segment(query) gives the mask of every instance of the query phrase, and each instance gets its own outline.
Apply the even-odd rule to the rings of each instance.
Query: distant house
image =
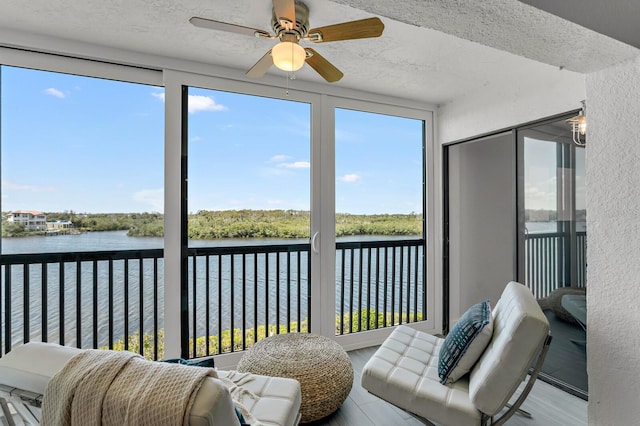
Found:
[[[71,229],[73,228],[73,224],[71,221],[67,220],[53,220],[55,221],[50,221],[46,223],[47,230],[54,230]]]
[[[7,222],[18,223],[24,226],[26,230],[33,231],[42,231],[46,230],[47,226],[46,221],[46,215],[41,212],[37,211],[18,210],[18,211],[9,212],[7,218]]]

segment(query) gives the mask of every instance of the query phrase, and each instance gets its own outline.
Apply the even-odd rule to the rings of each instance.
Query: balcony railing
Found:
[[[423,256],[424,240],[408,240],[344,242],[337,244],[336,261],[336,304],[339,309],[336,320],[336,334],[340,335],[418,321],[426,319]]]
[[[268,335],[292,332],[309,332],[311,302],[309,244],[279,245],[261,245],[238,247],[215,247],[190,249],[189,277],[190,342],[189,349],[191,357],[243,350]],[[415,240],[340,242],[336,243],[336,334],[346,334],[421,320],[425,317],[422,257],[423,240]]]
[[[48,341],[85,348],[111,348],[132,350],[153,359],[163,358],[164,296],[163,249],[142,250],[0,255],[0,355],[9,351],[14,344],[31,341]],[[309,244],[281,245],[189,248],[189,355],[194,357],[243,350],[267,335],[292,332],[307,332],[310,328],[309,315],[311,303]],[[424,240],[406,240],[341,242],[336,243],[336,335],[342,335],[426,319],[423,256]],[[526,283],[540,299],[562,285],[569,262],[562,254],[568,239],[561,233],[526,235]],[[584,286],[586,278],[586,232],[577,233],[575,286]]]
[[[268,335],[293,332],[308,332],[310,328],[309,313],[311,308],[309,244],[283,245],[285,244],[230,247],[193,248],[189,250],[189,311],[191,315],[189,327],[191,339],[189,347],[190,355],[194,357],[243,350]]]
[[[23,254],[1,255],[0,259],[2,282],[0,286],[0,323],[2,327],[0,334],[0,354],[9,352],[14,344],[34,340],[86,348],[117,348],[135,351],[154,359],[161,356],[163,317],[163,249],[148,250],[100,251],[65,253]]]
[[[525,282],[538,299],[547,297],[552,291],[565,286],[586,287],[586,232],[576,232],[576,238],[575,255],[572,260],[569,234],[563,233],[535,233],[525,234]]]
[[[0,285],[0,354],[9,352],[14,344],[32,341],[48,341],[84,348],[127,349],[157,360],[164,357],[164,294],[163,249],[142,250],[3,255],[0,259],[2,281]],[[194,357],[243,350],[265,336],[282,333],[310,331],[311,302],[309,244],[190,248],[188,262],[189,355]],[[336,334],[346,334],[426,319],[423,259],[423,240],[337,242],[336,295]]]

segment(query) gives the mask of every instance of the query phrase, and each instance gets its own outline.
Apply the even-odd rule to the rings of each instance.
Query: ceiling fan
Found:
[[[245,75],[252,77],[262,77],[272,65],[286,71],[292,72],[301,68],[305,62],[317,72],[328,82],[337,82],[343,77],[343,73],[313,49],[308,47],[304,48],[298,44],[302,40],[318,43],[375,37],[379,37],[384,29],[384,25],[380,19],[376,17],[342,23],[316,28],[309,29],[309,9],[304,3],[293,0],[273,0],[272,26],[274,35],[266,31],[199,17],[191,17],[190,23],[198,27],[236,33],[268,39],[279,39],[279,43],[267,52]]]

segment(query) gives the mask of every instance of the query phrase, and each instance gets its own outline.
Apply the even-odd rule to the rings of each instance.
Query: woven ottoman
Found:
[[[336,411],[343,403],[351,390],[353,382],[353,369],[348,355],[340,345],[327,337],[304,333],[292,333],[268,337],[254,344],[242,357],[237,367],[238,371],[262,375],[296,379],[300,383],[302,398],[300,410],[302,424],[323,418]]]

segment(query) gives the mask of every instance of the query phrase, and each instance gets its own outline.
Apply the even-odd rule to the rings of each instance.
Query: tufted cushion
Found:
[[[490,416],[497,414],[505,405],[523,379],[546,338],[549,328],[548,322],[532,294],[525,286],[510,281],[492,312],[494,330],[489,344],[469,374],[450,384],[444,385],[440,383],[437,370],[439,361],[438,357],[444,340],[402,325],[393,331],[364,367],[361,380],[362,386],[370,392],[402,408],[443,426],[455,426],[480,425],[484,413]]]
[[[441,348],[439,355],[438,372],[441,384],[452,383],[470,371],[482,354],[491,339],[493,331],[493,323],[489,300],[474,305],[465,312],[447,336]]]
[[[15,347],[0,359],[0,383],[38,394],[44,394],[45,390],[50,379],[62,369],[72,357],[82,352],[80,349],[48,343],[36,342],[32,342]]]
[[[472,404],[468,394],[468,378],[464,377],[453,384],[441,385],[438,374],[438,355],[444,340],[435,336],[415,330],[407,326],[398,326],[385,341],[364,367],[361,380],[363,388],[398,406],[437,423],[456,426],[479,425],[481,420],[481,414]]]
[[[50,379],[63,368],[68,361],[83,350],[49,343],[31,342],[14,348],[11,352],[0,358],[0,384],[22,389],[39,394],[43,394]],[[253,394],[255,398],[247,396],[243,398],[242,403],[259,422],[272,426],[293,426],[298,423],[301,394],[299,383],[295,380],[285,378],[254,375],[252,380],[242,384],[242,388]],[[193,426],[238,424],[232,400],[228,390],[221,380],[209,377],[203,381],[191,409],[188,423]],[[221,378],[229,378],[235,372],[216,370]]]
[[[242,399],[242,403],[261,424],[270,425],[295,426],[300,421],[299,414],[301,402],[301,394],[300,385],[298,381],[292,379],[280,377],[272,377],[260,375],[253,375],[253,380],[247,382],[242,384],[242,388],[250,393]],[[234,371],[228,371],[218,370],[218,374],[222,378],[233,376]],[[253,398],[249,396],[251,393],[258,398]]]

